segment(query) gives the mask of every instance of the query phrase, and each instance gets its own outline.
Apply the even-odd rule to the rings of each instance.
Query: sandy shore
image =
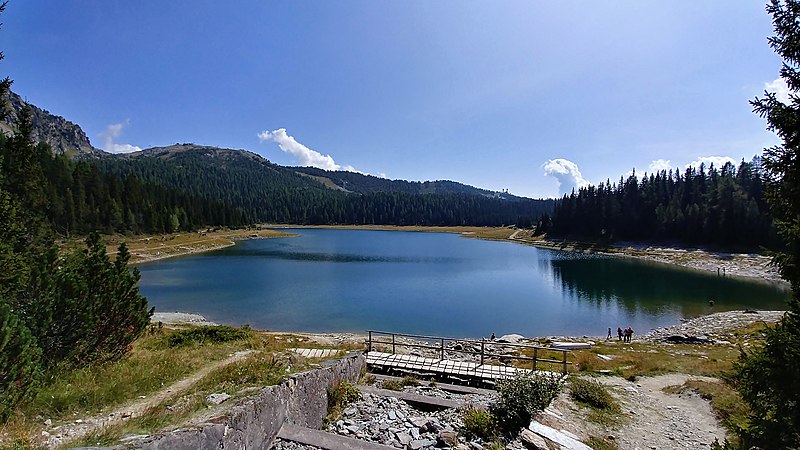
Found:
[[[202,315],[193,313],[177,312],[155,312],[151,318],[151,323],[161,323],[167,325],[186,325],[209,326],[215,326],[219,324],[209,321]]]

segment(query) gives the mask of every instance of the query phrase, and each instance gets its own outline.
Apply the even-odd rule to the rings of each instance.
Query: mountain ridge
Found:
[[[25,106],[29,107],[32,129],[32,137],[35,142],[43,142],[49,145],[53,152],[59,154],[78,154],[96,157],[105,152],[93,147],[88,137],[79,125],[64,118],[53,114],[26,101],[19,94],[9,91],[8,96],[4,99],[8,104],[6,117],[0,120],[0,131],[7,136],[16,131],[16,125],[21,111]]]
[[[381,192],[415,194],[464,194],[504,200],[518,201],[530,198],[490,190],[450,180],[419,181],[383,178],[355,172],[339,171],[329,171],[313,167],[278,165],[252,151],[188,143],[152,147],[135,152],[123,154],[109,153],[94,147],[86,134],[79,125],[25,101],[22,96],[10,91],[6,100],[8,104],[6,117],[0,121],[0,131],[7,135],[15,131],[20,112],[27,105],[30,109],[33,140],[38,143],[42,142],[48,144],[53,152],[80,159],[98,159],[122,161],[144,161],[150,158],[178,166],[189,163],[191,159],[214,161],[220,170],[234,166],[241,168],[248,166],[253,170],[265,170],[283,179],[295,179],[289,184],[295,187],[305,184],[307,188],[323,188],[347,193],[364,194]],[[295,174],[304,179],[308,183],[296,182]]]

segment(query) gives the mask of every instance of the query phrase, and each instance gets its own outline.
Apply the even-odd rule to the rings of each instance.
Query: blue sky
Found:
[[[778,77],[780,62],[765,40],[773,31],[762,1],[628,1],[624,2],[464,1],[195,1],[191,2],[87,0],[77,1],[12,0],[2,18],[0,47],[6,54],[0,73],[15,79],[14,90],[35,104],[81,125],[96,147],[119,151],[189,142],[254,151],[281,165],[315,164],[410,180],[448,179],[531,197],[555,196],[576,184],[618,179],[635,167],[638,174],[657,166],[681,167],[705,157],[750,158],[777,141],[747,103]]]

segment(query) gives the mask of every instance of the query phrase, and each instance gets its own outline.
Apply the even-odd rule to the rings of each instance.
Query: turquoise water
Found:
[[[362,230],[298,229],[299,237],[243,241],[222,250],[139,265],[142,275],[140,289],[157,311],[194,311],[220,323],[283,331],[363,331],[370,329],[464,337],[475,337],[516,333],[532,336],[557,335],[605,335],[607,328],[632,327],[638,332],[678,323],[680,319],[711,312],[745,308],[782,309],[789,292],[766,283],[744,281],[628,259],[584,255],[541,249],[512,243],[465,239],[453,234]]]

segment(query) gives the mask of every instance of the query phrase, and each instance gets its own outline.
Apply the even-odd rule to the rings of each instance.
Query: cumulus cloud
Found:
[[[99,136],[103,142],[102,149],[110,153],[129,153],[137,151],[142,151],[140,147],[129,144],[119,144],[114,142],[117,138],[121,136],[123,128],[129,124],[129,120],[127,118],[123,123],[109,124],[105,131],[99,134]]]
[[[650,173],[657,173],[663,171],[668,171],[672,169],[671,161],[667,159],[658,159],[654,160],[649,164],[648,169]]]
[[[584,179],[577,165],[573,162],[566,159],[559,158],[545,161],[543,167],[546,175],[555,177],[558,182],[559,195],[569,194],[572,190],[589,185],[588,181]]]
[[[725,163],[729,162],[736,165],[737,161],[729,156],[701,156],[696,160],[690,163],[686,164],[686,168],[692,167],[699,168],[701,164],[705,164],[706,169],[710,168],[711,163],[717,169],[721,169]]]
[[[337,164],[330,155],[325,155],[306,146],[300,143],[292,136],[288,135],[285,128],[280,128],[273,131],[265,130],[258,134],[259,142],[264,142],[271,141],[277,143],[279,148],[284,152],[293,156],[301,166],[310,166],[332,171],[337,170],[341,170],[362,173],[354,168],[354,166]]]
[[[780,77],[770,82],[765,83],[765,87],[766,91],[771,92],[776,94],[776,98],[781,102],[788,105],[792,103],[790,96],[790,91],[786,81]]]

